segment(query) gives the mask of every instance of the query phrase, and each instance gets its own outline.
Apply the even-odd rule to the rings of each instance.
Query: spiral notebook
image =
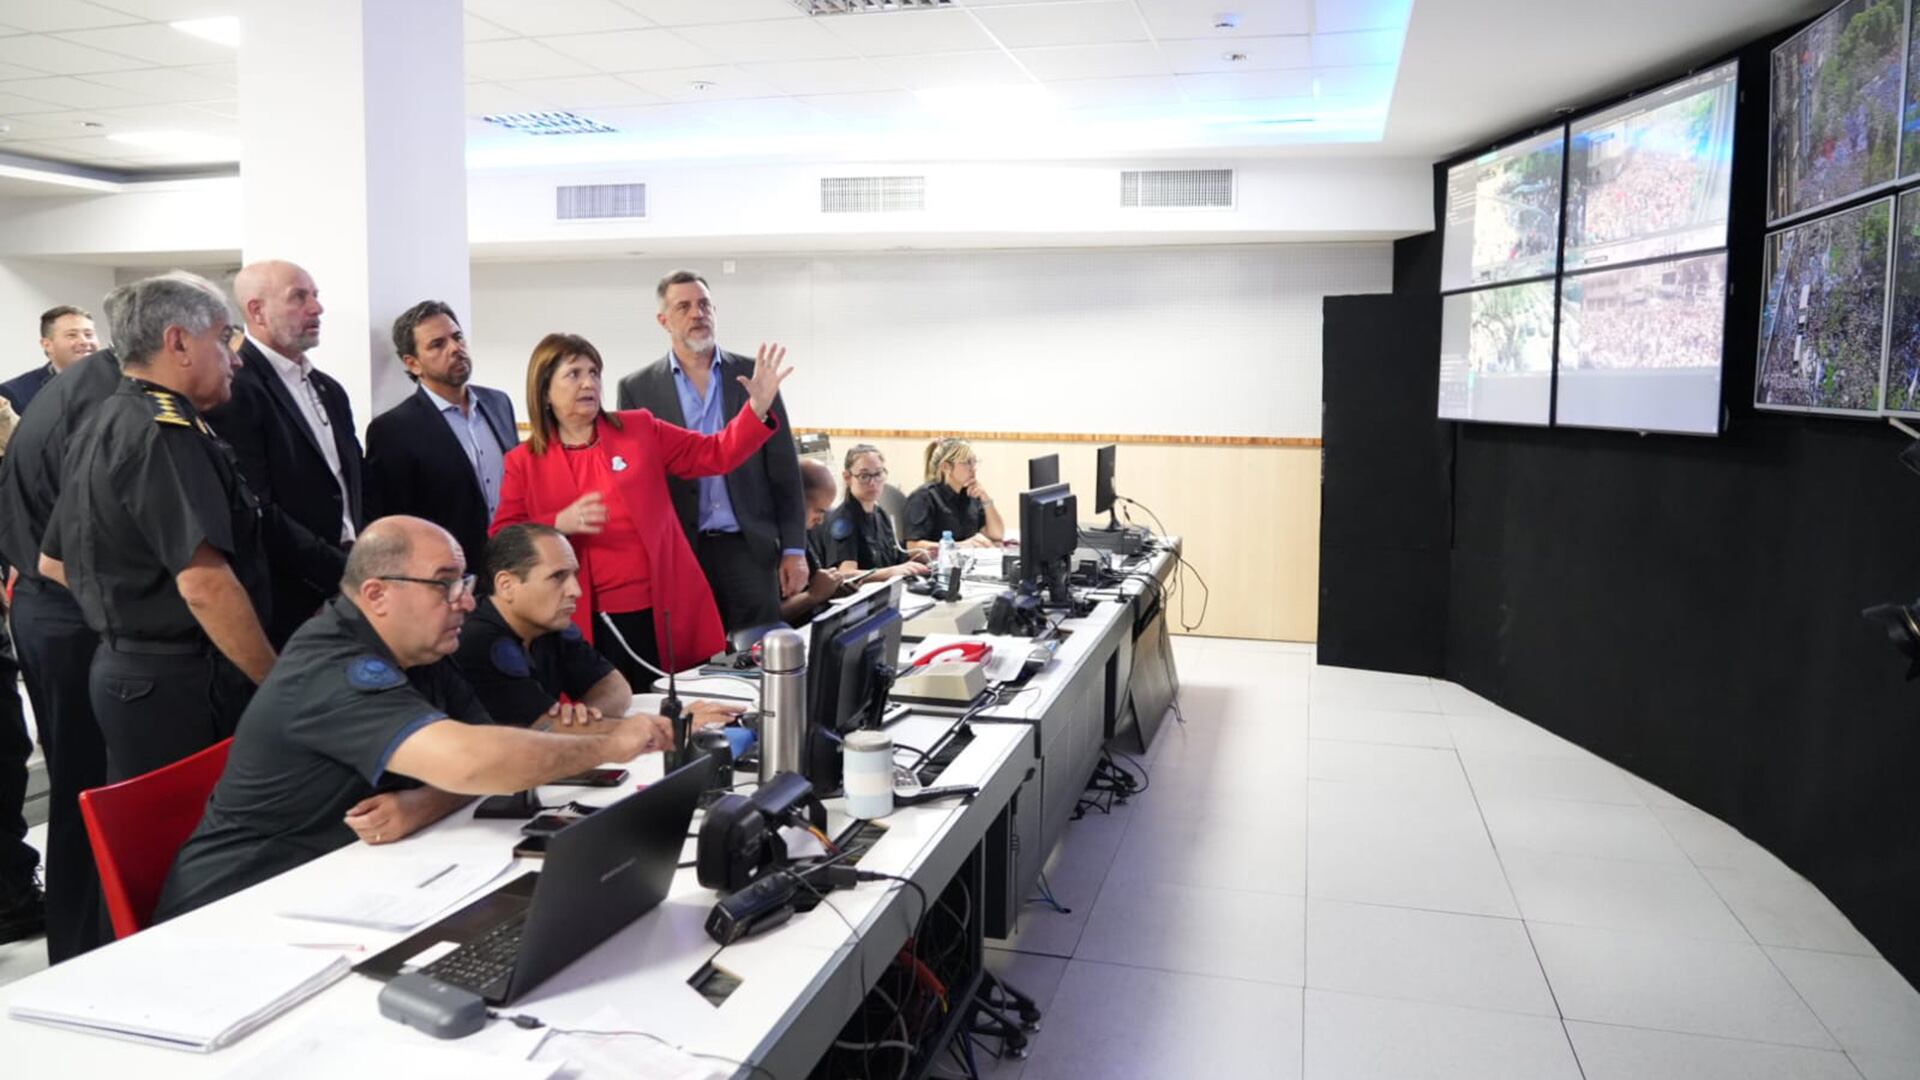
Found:
[[[288,945],[191,938],[145,932],[81,956],[22,982],[7,1012],[12,1018],[85,1033],[204,1053],[227,1046],[344,976],[351,968],[345,956]]]

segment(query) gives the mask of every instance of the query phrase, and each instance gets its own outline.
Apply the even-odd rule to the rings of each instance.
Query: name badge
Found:
[[[628,468],[628,464],[623,457],[617,455],[612,458],[611,465],[612,470],[616,472],[624,471]]]

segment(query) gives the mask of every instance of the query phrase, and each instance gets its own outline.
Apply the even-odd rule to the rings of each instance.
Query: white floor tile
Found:
[[[1499,705],[1457,684],[1442,680],[1433,680],[1432,687],[1443,714],[1452,715],[1474,715],[1511,716],[1510,712]]]
[[[1689,865],[1626,861],[1524,851],[1503,851],[1501,858],[1521,912],[1528,921],[1620,930],[1682,938],[1698,938],[1750,943],[1752,938],[1697,869]]]
[[[1580,1080],[1580,1072],[1559,1019],[1309,990],[1306,995],[1306,1080]]]
[[[1314,739],[1308,743],[1308,777],[1317,780],[1389,785],[1399,790],[1434,790],[1467,794],[1471,792],[1457,754],[1451,749],[1363,742]]]
[[[1556,1017],[1557,1010],[1524,925],[1518,920],[1463,915],[1314,899],[1307,906],[1307,987],[1317,989]]]
[[[1459,756],[1476,793],[1483,797],[1520,797],[1569,800],[1641,806],[1646,805],[1630,774],[1597,757],[1538,756],[1470,751]]]
[[[1849,1052],[1897,1059],[1920,1060],[1920,994],[1883,959],[1770,947],[1765,950],[1838,1041]]]
[[[1323,704],[1312,708],[1310,731],[1312,738],[1452,749],[1452,732],[1441,715],[1430,713],[1380,710],[1333,704]]]
[[[1756,941],[1761,944],[1878,957],[1878,951],[1822,892],[1804,879],[1781,866],[1769,869],[1702,867],[1702,872]]]
[[[1309,820],[1307,892],[1310,897],[1461,913],[1513,917],[1519,912],[1492,846],[1485,841],[1444,844],[1324,827]]]
[[[1736,867],[1785,870],[1784,864],[1761,846],[1718,818],[1685,805],[1650,805],[1651,810],[1696,865],[1703,867]]]
[[[1654,1030],[1604,1025],[1569,1020],[1566,1025],[1586,1080],[1859,1080],[1859,1075],[1844,1053]]]
[[[1332,705],[1361,708],[1439,714],[1439,706],[1432,690],[1425,682],[1385,682],[1370,684],[1338,682],[1331,684],[1316,678],[1311,687],[1310,700],[1315,706]]]
[[[1758,945],[1658,937],[1566,926],[1531,925],[1532,938],[1564,1018],[1826,1049],[1838,1049],[1827,1031]]]
[[[1296,1080],[1300,1077],[1302,993],[1300,988],[1077,961],[1069,964],[1024,1071],[1023,1080],[1082,1080],[1129,1077],[1257,1077],[1263,1080]]]
[[[1304,902],[1303,898],[1158,882],[1126,883],[1109,881],[1096,903],[1075,951],[1075,959],[1297,986],[1304,983]]]
[[[1508,714],[1461,714],[1447,716],[1447,722],[1457,748],[1464,753],[1476,752],[1528,756],[1570,756],[1585,759],[1592,756],[1588,751],[1529,722]]]
[[[1464,785],[1452,788],[1310,780],[1307,784],[1308,820],[1312,828],[1342,834],[1337,843],[1365,842],[1365,838],[1348,837],[1349,833],[1370,833],[1391,841],[1416,841],[1450,845],[1487,845],[1488,835],[1476,801]]]
[[[1279,784],[1270,799],[1262,800],[1263,814],[1196,814],[1194,803],[1173,801],[1171,793],[1151,792],[1139,799],[1138,812],[1111,867],[1109,881],[1135,884],[1154,881],[1300,896],[1305,894],[1306,836],[1303,802],[1298,786],[1289,794],[1286,784]]]
[[[1502,852],[1525,851],[1580,855],[1594,858],[1673,863],[1693,869],[1688,858],[1646,806],[1488,795],[1481,792],[1479,803],[1496,848]]]
[[[1849,1054],[1849,1058],[1865,1080],[1920,1080],[1920,1059],[1891,1058],[1877,1055]]]

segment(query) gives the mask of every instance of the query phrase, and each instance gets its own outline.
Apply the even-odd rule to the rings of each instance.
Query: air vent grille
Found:
[[[887,176],[883,177],[826,177],[821,179],[821,212],[826,213],[866,213],[920,211],[925,209],[925,176]]]
[[[810,16],[882,13],[919,10],[934,10],[950,8],[952,0],[793,0],[794,6]]]
[[[629,218],[645,218],[647,214],[646,184],[642,183],[561,186],[556,188],[556,218],[562,220]]]
[[[1234,204],[1234,174],[1232,169],[1198,169],[1194,170],[1152,170],[1122,171],[1121,176],[1121,206],[1128,208],[1231,208]]]

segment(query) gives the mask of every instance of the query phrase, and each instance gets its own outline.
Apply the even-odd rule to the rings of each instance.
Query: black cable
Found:
[[[1198,620],[1191,624],[1186,623],[1184,601],[1183,597],[1180,617],[1183,630],[1190,634],[1203,623],[1210,601],[1210,589],[1201,573],[1178,551],[1173,552],[1179,570],[1183,572],[1191,571],[1203,590],[1202,609]],[[1168,535],[1162,523],[1150,508],[1136,500],[1116,495],[1116,501],[1139,507],[1152,518],[1160,536],[1164,537]]]

